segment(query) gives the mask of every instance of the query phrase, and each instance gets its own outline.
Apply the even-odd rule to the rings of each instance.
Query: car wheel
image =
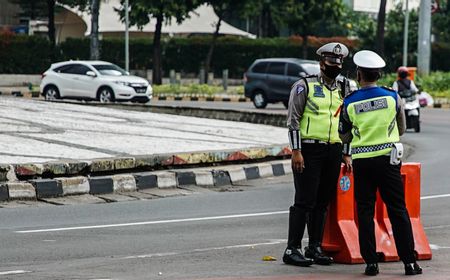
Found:
[[[52,101],[60,98],[59,92],[57,88],[54,86],[48,86],[44,91],[44,97],[46,101]]]
[[[265,94],[262,90],[257,90],[253,95],[253,103],[256,108],[261,109],[265,108],[267,105],[267,98]]]
[[[109,103],[114,102],[114,95],[111,89],[107,88],[102,88],[99,93],[98,96],[98,101],[101,103]]]

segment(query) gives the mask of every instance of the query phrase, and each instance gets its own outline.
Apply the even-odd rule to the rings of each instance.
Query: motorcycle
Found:
[[[420,127],[420,106],[419,99],[417,94],[409,94],[401,96],[404,103],[404,108],[405,112],[406,122],[407,129],[412,128],[416,132],[420,132],[421,128]]]

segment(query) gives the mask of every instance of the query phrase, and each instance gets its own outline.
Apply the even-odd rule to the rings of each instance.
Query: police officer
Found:
[[[340,75],[343,59],[349,54],[346,46],[340,43],[329,43],[319,48],[316,53],[320,56],[320,74],[303,78],[294,84],[291,91],[289,103],[287,124],[289,129],[289,137],[292,150],[292,163],[295,191],[294,205],[290,206],[288,239],[287,246],[282,260],[287,264],[302,266],[309,266],[314,262],[318,264],[327,265],[332,263],[333,259],[323,254],[321,244],[328,205],[334,194],[340,170],[342,146],[338,135],[339,109],[343,101],[343,97],[349,92],[349,81]],[[301,252],[302,240],[306,224],[308,225],[309,244],[305,249],[305,256]]]
[[[401,100],[395,91],[377,86],[376,81],[381,77],[381,70],[385,65],[385,61],[375,52],[364,50],[354,54],[353,60],[357,67],[357,79],[361,88],[345,98],[340,118],[339,133],[344,145],[344,161],[349,171],[353,168],[359,230],[359,242],[361,254],[366,263],[365,275],[377,275],[379,271],[373,220],[377,188],[387,208],[388,215],[392,225],[396,247],[400,258],[404,264],[406,275],[422,274],[422,269],[416,262],[414,251],[414,240],[408,212],[405,205],[404,192],[400,170],[401,165],[397,151],[401,149],[399,143],[399,136],[403,134],[405,130],[404,113]]]

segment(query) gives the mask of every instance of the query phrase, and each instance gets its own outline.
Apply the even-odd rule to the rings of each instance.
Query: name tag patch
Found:
[[[378,110],[386,108],[388,108],[388,106],[387,99],[385,98],[382,99],[374,100],[361,103],[357,104],[354,105],[355,110],[356,114]]]
[[[323,98],[325,97],[325,93],[324,95],[323,90],[321,86],[315,85],[314,86],[314,97],[319,97]]]

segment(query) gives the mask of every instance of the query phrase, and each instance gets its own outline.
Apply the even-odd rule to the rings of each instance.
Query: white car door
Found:
[[[60,94],[61,97],[67,97],[74,96],[73,89],[74,82],[73,77],[74,79],[73,71],[72,69],[77,65],[75,64],[67,64],[54,69],[54,72],[56,72],[55,83],[58,87]]]
[[[89,71],[93,71],[87,65],[77,64],[72,70],[72,76],[73,82],[72,86],[73,90],[73,96],[79,98],[95,98],[96,93],[95,92],[96,89],[95,82],[96,77],[88,76],[87,73]]]

